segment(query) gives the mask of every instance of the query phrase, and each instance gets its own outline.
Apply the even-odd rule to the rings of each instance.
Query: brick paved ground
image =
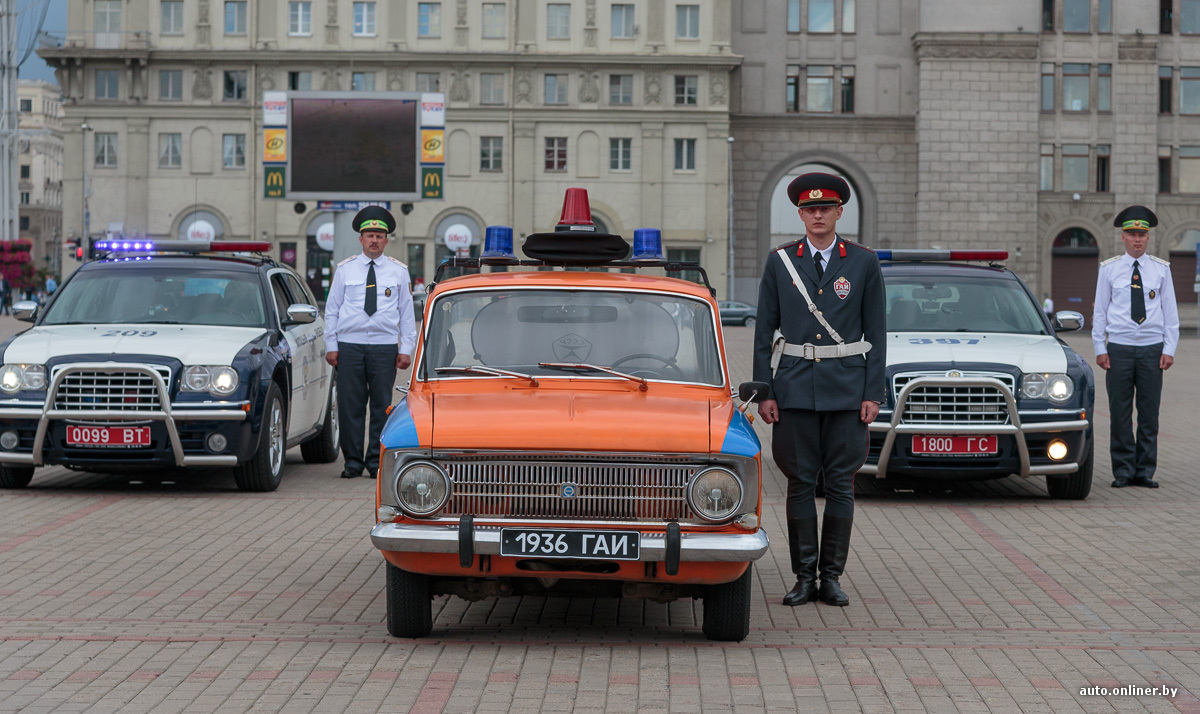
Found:
[[[422,641],[395,640],[384,631],[383,563],[366,538],[373,521],[373,481],[340,481],[340,465],[307,467],[293,449],[283,485],[273,494],[243,494],[220,472],[138,480],[42,469],[29,489],[0,496],[0,711],[448,711],[746,711],[1200,711],[1200,492],[1196,405],[1200,396],[1200,343],[1191,337],[1181,347],[1178,366],[1168,373],[1161,445],[1163,489],[1111,490],[1106,448],[1097,449],[1096,488],[1087,502],[1050,502],[1041,479],[1013,479],[931,493],[872,489],[860,496],[851,559],[843,583],[854,602],[849,608],[778,605],[790,585],[783,523],[783,477],[768,463],[765,522],[773,537],[771,552],[756,566],[752,632],[741,644],[709,644],[698,630],[699,606],[596,599],[509,598],[478,603],[438,600],[434,636]],[[1181,688],[1176,697],[1080,696],[1080,688],[1165,685]],[[749,329],[728,331],[735,382],[749,377]],[[1089,340],[1077,334],[1068,340],[1090,358]],[[1097,431],[1108,429],[1101,385]],[[0,317],[0,334],[11,334],[18,324]]]

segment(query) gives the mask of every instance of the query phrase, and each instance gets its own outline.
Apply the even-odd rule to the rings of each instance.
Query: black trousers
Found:
[[[1146,346],[1132,346],[1108,343],[1110,366],[1105,375],[1110,411],[1110,452],[1114,479],[1140,480],[1153,478],[1156,470],[1160,404],[1164,371],[1159,367],[1164,343]],[[1137,429],[1135,438],[1132,420],[1134,403],[1137,409]]]
[[[854,508],[853,476],[865,461],[869,443],[868,426],[862,422],[859,410],[822,412],[796,409],[780,409],[780,421],[773,425],[773,456],[776,464],[788,479],[786,510],[787,518],[816,518],[815,487],[818,474],[823,474],[825,496],[825,515],[852,517]]]
[[[392,394],[397,372],[396,363],[398,352],[398,345],[358,344],[339,342],[337,375],[340,430],[339,443],[347,469],[367,469],[374,473],[379,466],[380,448],[380,436],[387,417],[386,411],[392,400]],[[370,420],[366,456],[364,461],[364,415],[369,403]]]

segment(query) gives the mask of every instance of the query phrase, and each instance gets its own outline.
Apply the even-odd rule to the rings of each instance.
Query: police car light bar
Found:
[[[176,252],[191,253],[214,252],[247,252],[262,253],[271,251],[272,243],[265,241],[189,241],[169,240],[165,241],[149,240],[145,241],[133,240],[103,240],[93,243],[95,249],[117,252]]]
[[[882,261],[1000,261],[1008,259],[1008,250],[945,250],[923,249],[881,249],[876,251],[878,259]]]

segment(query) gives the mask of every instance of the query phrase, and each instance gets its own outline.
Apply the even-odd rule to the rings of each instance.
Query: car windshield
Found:
[[[1031,334],[1046,334],[1040,310],[1017,280],[968,277],[949,277],[933,275],[915,275],[885,276],[886,294],[888,306],[887,329],[894,332],[985,332]]]
[[[45,325],[78,324],[176,324],[265,327],[268,322],[262,292],[257,274],[224,270],[161,268],[147,263],[133,268],[118,268],[83,271],[69,281],[51,303],[41,323]]]
[[[583,290],[508,289],[455,292],[437,298],[431,310],[421,373],[422,378],[461,378],[465,375],[447,370],[437,374],[437,368],[477,366],[503,369],[546,378],[612,377],[600,371],[541,366],[545,363],[594,365],[650,380],[720,385],[724,382],[712,311],[705,301],[680,295],[638,292]]]

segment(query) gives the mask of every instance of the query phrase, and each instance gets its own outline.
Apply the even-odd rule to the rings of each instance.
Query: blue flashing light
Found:
[[[506,226],[488,226],[485,232],[484,249],[481,255],[482,258],[515,258],[513,243],[513,228]]]
[[[663,256],[661,230],[656,228],[639,228],[634,231],[632,260],[663,260]]]

